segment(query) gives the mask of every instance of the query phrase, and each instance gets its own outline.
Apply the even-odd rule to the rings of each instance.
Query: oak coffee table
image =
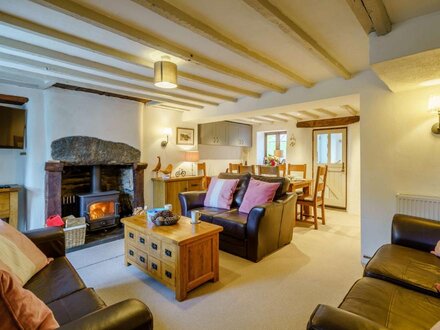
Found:
[[[146,220],[145,214],[121,219],[125,227],[124,231],[125,251],[125,266],[133,265],[155,279],[174,290],[178,301],[182,301],[186,298],[189,291],[210,280],[216,282],[219,278],[219,232],[223,231],[223,227],[204,222],[197,224],[191,224],[189,218],[182,216],[176,225],[168,226],[157,226]]]

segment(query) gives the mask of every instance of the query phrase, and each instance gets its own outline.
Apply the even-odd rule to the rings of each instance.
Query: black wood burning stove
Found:
[[[100,183],[101,177],[101,169],[99,165],[92,166],[91,181],[91,193],[77,194],[77,199],[76,197],[78,213],[80,217],[85,217],[90,231],[112,227],[113,227],[119,224],[119,191],[114,190],[102,192]]]

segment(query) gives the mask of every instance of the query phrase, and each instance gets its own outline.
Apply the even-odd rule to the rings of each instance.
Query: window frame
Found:
[[[274,135],[276,136],[275,140],[276,144],[275,150],[276,150],[280,149],[281,139],[281,135],[284,134],[286,135],[286,139],[287,137],[287,131],[273,131],[271,132],[265,132],[264,141],[264,156],[265,158],[268,157],[267,150],[267,139],[269,135]],[[285,159],[286,155],[284,155],[283,159]],[[274,156],[273,154],[272,156]]]

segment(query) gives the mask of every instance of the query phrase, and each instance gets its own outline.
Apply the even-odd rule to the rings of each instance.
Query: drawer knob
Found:
[[[130,256],[134,256],[134,251],[133,250],[129,250],[129,254]]]
[[[139,240],[141,244],[145,244],[145,239],[144,238],[140,238]]]
[[[165,250],[165,255],[169,257],[173,256],[172,255],[172,252],[170,250],[166,249]]]
[[[151,265],[154,270],[157,270],[158,268],[157,264],[156,263],[152,263]]]
[[[172,273],[168,271],[165,271],[166,278],[167,276],[170,280],[172,277]]]
[[[143,256],[139,256],[141,257],[139,258],[142,263],[145,263],[145,258]]]
[[[158,246],[157,248],[157,244],[153,243],[151,245],[152,249],[157,250]]]
[[[130,232],[129,234],[129,238],[133,238],[132,239],[134,238],[134,234]]]

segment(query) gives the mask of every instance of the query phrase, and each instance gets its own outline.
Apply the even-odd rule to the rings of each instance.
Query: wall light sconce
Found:
[[[170,57],[166,56],[162,56],[161,61],[155,62],[154,65],[154,84],[156,87],[168,89],[175,88],[177,87],[177,65],[170,61]]]
[[[170,128],[164,128],[162,132],[166,136],[166,140],[161,141],[161,147],[165,148],[167,145],[169,141],[169,135],[173,134],[172,133],[172,129]]]
[[[433,125],[431,130],[433,134],[440,134],[440,95],[435,95],[437,96],[432,96],[429,98],[428,107],[429,111],[432,112],[437,112],[437,113],[439,117],[439,122]]]

